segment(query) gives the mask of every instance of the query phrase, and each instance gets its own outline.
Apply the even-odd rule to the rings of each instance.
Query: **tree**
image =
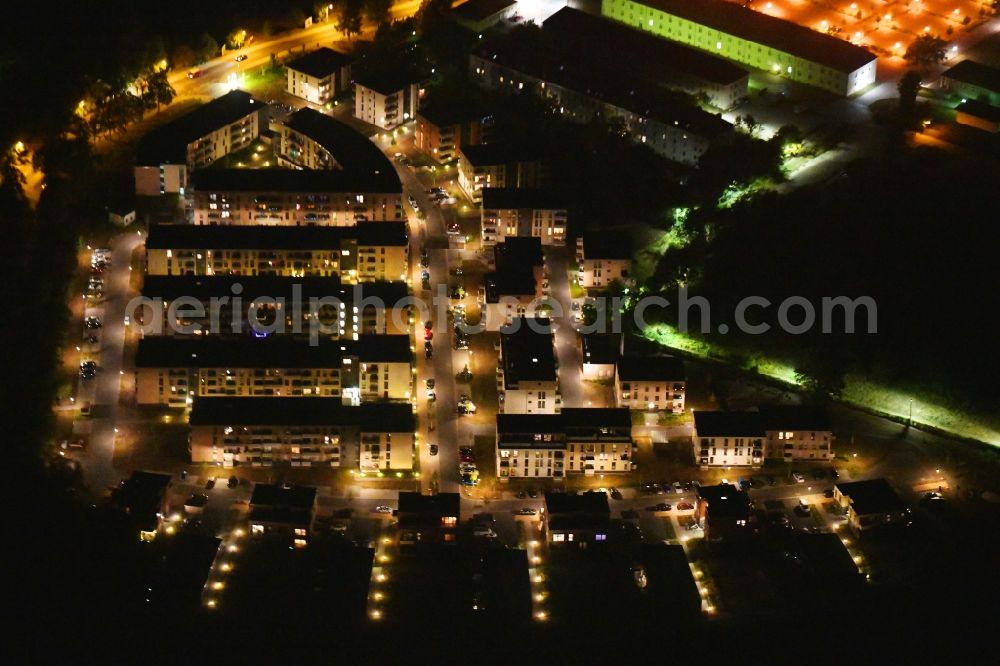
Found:
[[[390,10],[392,5],[392,0],[364,0],[364,13],[371,22],[377,25],[381,25],[388,22],[390,14]]]
[[[352,34],[355,35],[360,34],[362,26],[362,9],[364,0],[344,0],[338,10],[337,22],[337,27],[346,37],[350,38]]]
[[[181,44],[174,48],[170,57],[170,63],[176,69],[185,69],[195,64],[198,60],[198,56],[194,50],[189,45]]]
[[[229,34],[227,41],[227,45],[234,49],[241,49],[246,42],[248,34],[246,30],[238,28]]]
[[[161,70],[150,76],[148,80],[149,95],[156,104],[157,112],[159,112],[161,105],[165,106],[170,104],[176,96],[176,92],[170,83],[165,70]]]
[[[206,32],[201,35],[195,48],[198,57],[198,61],[204,61],[209,60],[217,56],[220,51],[220,46],[212,36]]]
[[[924,68],[938,64],[944,61],[946,56],[946,42],[938,37],[929,35],[921,35],[916,38],[906,50],[904,57],[907,61]]]
[[[916,100],[920,85],[920,76],[915,70],[909,70],[901,78],[897,86],[900,98],[899,103],[899,110],[900,120],[905,124],[912,122],[916,106]]]

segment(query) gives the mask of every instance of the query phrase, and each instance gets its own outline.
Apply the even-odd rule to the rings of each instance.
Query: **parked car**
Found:
[[[537,515],[537,511],[529,507],[524,507],[514,512],[517,516],[518,515],[532,516]]]
[[[233,59],[237,62],[242,62],[248,59],[248,56],[245,54],[239,54]]]
[[[393,512],[390,506],[384,505],[377,505],[374,510],[376,513],[383,514],[388,514]]]
[[[666,503],[658,503],[658,504],[647,506],[646,509],[647,511],[660,512],[671,511],[671,505]]]
[[[796,483],[803,483],[805,480],[804,476],[801,473],[797,472],[793,472],[791,476]]]
[[[437,444],[430,444],[429,447],[429,453],[431,456],[435,456],[439,454],[438,453],[439,449]]]
[[[188,72],[186,76],[190,79],[200,78],[204,73],[202,69],[196,69]]]
[[[425,381],[425,385],[428,390],[432,390],[436,387],[436,383],[434,378],[429,378]]]
[[[227,484],[228,488],[232,489],[237,487],[239,483],[239,478],[234,475],[229,477]]]
[[[217,477],[213,476],[207,479],[205,486],[206,489],[210,490],[214,488],[216,483],[216,478]]]
[[[623,496],[619,489],[615,488],[610,488],[610,494],[611,498],[617,500],[622,500]]]
[[[695,507],[691,504],[687,502],[679,502],[676,507],[678,511],[689,511],[694,509]]]
[[[533,499],[538,497],[539,493],[537,489],[533,487],[527,490],[528,496]]]

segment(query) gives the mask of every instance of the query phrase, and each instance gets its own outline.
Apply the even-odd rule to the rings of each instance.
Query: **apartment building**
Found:
[[[828,416],[824,408],[816,406],[778,406],[760,408],[766,431],[766,454],[769,459],[776,459],[788,462],[802,462],[809,461],[824,462],[832,460],[834,455],[832,445],[834,437]]]
[[[306,337],[276,336],[261,338],[250,336],[229,337],[215,336],[148,336],[140,339],[135,356],[137,404],[157,404],[179,407],[191,404],[196,397],[336,397],[349,406],[374,401],[407,401],[412,396],[412,346],[407,335],[361,335],[358,340],[335,340],[322,338],[312,343]]]
[[[519,317],[509,329],[501,331],[500,348],[497,383],[500,396],[500,414],[553,414],[561,411],[561,397],[559,391],[551,327],[549,319]]]
[[[478,104],[466,101],[453,102],[431,101],[422,105],[416,114],[415,135],[415,145],[418,150],[440,162],[446,162],[456,157],[457,150],[462,146],[480,144],[487,140],[493,120],[491,114]]]
[[[355,99],[354,117],[384,130],[390,130],[414,118],[417,112],[420,90],[417,82],[412,77],[367,74],[357,75],[354,85]]]
[[[497,331],[509,325],[518,317],[533,317],[536,300],[543,296],[541,287],[544,274],[544,260],[540,240],[535,237],[518,237],[514,236],[493,247],[495,269],[486,275],[484,280],[485,298],[483,309],[485,328],[489,331]]]
[[[585,288],[604,288],[615,281],[626,285],[630,282],[630,274],[632,266],[632,250],[628,237],[622,233],[600,232],[591,232],[577,239],[576,260],[578,265],[577,276],[578,283]]]
[[[256,275],[337,277],[345,284],[378,281],[405,280],[408,266],[409,244],[406,222],[361,222],[351,227],[301,226],[292,227],[209,225],[151,225],[145,244],[147,275]]]
[[[351,226],[360,221],[402,221],[402,186],[394,176],[385,179],[379,174],[372,180],[359,174],[330,170],[313,171],[281,169],[208,169],[196,172],[191,179],[194,189],[192,223],[201,225],[218,224],[241,225],[302,226],[314,225]]]
[[[502,143],[481,144],[461,146],[457,151],[458,184],[468,196],[478,204],[482,202],[482,190],[493,187],[515,189],[540,187],[542,183],[542,163],[534,149]]]
[[[619,359],[615,368],[615,393],[618,406],[634,410],[664,411],[674,413],[681,413],[685,410],[686,376],[683,362],[680,358],[664,356],[626,356]]]
[[[456,493],[439,493],[431,495],[424,495],[418,492],[400,492],[398,498],[398,508],[396,513],[398,518],[399,542],[401,546],[418,544],[452,543],[456,541],[457,528],[461,518],[461,508],[460,495]]]
[[[144,541],[151,541],[156,537],[161,523],[169,508],[169,490],[173,484],[171,475],[137,470],[133,472],[128,479],[124,479],[111,493],[111,505],[126,515],[134,528],[139,532],[139,537]]]
[[[551,547],[574,547],[584,548],[606,542],[611,528],[610,511],[606,492],[589,491],[572,495],[565,493],[545,493],[545,513],[547,538]]]
[[[224,275],[202,276],[151,276],[146,276],[142,291],[142,300],[130,315],[146,335],[251,335],[294,334],[353,339],[366,334],[409,335],[412,322],[411,308],[406,300],[408,288],[405,282],[376,282],[343,286],[336,278],[309,276],[305,277]]]
[[[467,0],[453,9],[453,13],[456,21],[464,27],[474,32],[479,33],[513,16],[516,12],[517,0]]]
[[[306,547],[309,535],[314,531],[318,495],[317,489],[312,487],[256,483],[249,501],[249,514],[248,519],[251,537],[278,536],[290,538],[295,547]]]
[[[349,90],[351,85],[351,68],[353,60],[350,56],[326,47],[322,47],[285,63],[286,81],[286,92],[314,104],[323,105],[333,100],[339,93]]]
[[[965,59],[941,73],[940,87],[959,97],[986,103],[1000,108],[1000,68],[993,67],[974,61]]]
[[[766,428],[759,412],[694,411],[695,424],[693,437],[695,461],[703,467],[760,467],[763,463],[767,438]]]
[[[531,189],[491,188],[482,189],[481,225],[483,246],[488,246],[503,242],[512,237],[537,237],[543,246],[564,246],[566,237],[568,220],[568,210],[565,202],[544,190]]]
[[[751,503],[747,494],[731,484],[723,483],[715,486],[702,486],[698,488],[698,499],[694,516],[704,530],[705,538],[712,541],[739,539],[753,533],[751,525]]]
[[[138,143],[134,170],[135,194],[141,196],[156,196],[164,194],[186,194],[190,186],[190,178],[193,171],[208,166],[217,160],[248,145],[260,135],[261,130],[267,128],[267,105],[255,100],[248,92],[234,90],[148,133]]]
[[[592,333],[580,336],[582,349],[582,364],[583,378],[589,381],[615,379],[618,361],[621,355],[622,341],[622,334],[604,334]],[[620,397],[622,391],[616,385],[616,397],[618,397],[618,406],[633,408],[630,404],[622,404]]]
[[[882,525],[909,521],[911,512],[908,506],[903,502],[889,483],[883,478],[862,481],[838,483],[834,486],[834,499],[847,515],[848,523],[856,532],[863,532]]]
[[[415,419],[411,405],[404,403],[386,403],[345,406],[338,400],[323,398],[260,397],[254,398],[229,397],[221,398],[195,398],[190,415],[189,447],[192,462],[213,464],[228,468],[236,466],[269,467],[279,463],[297,467],[347,467],[369,472],[411,470],[413,465]]]
[[[544,32],[551,39],[559,43],[568,60],[599,60],[609,69],[626,72],[639,79],[658,86],[681,91],[704,100],[713,107],[723,110],[731,109],[748,96],[749,71],[721,57],[674,41],[668,41],[608,18],[565,7],[543,21]]]
[[[601,0],[601,15],[666,39],[688,45],[746,65],[845,96],[861,92],[876,81],[877,57],[868,50],[844,40],[725,0],[702,0],[695,2],[680,0]]]

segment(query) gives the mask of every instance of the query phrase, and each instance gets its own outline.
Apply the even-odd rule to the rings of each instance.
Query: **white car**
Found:
[[[793,472],[792,475],[793,480],[797,483],[803,483],[805,480],[804,476],[800,473],[796,472]]]
[[[388,514],[393,512],[390,506],[384,505],[377,505],[374,510],[376,513],[383,514]]]

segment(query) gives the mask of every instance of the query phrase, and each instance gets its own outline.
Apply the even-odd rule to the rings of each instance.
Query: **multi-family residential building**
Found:
[[[955,107],[955,123],[975,128],[990,133],[1000,132],[1000,107],[974,99],[967,99]]]
[[[834,498],[847,515],[848,523],[855,531],[862,532],[881,525],[910,521],[910,509],[900,498],[890,484],[883,478],[853,482],[838,482],[834,487]]]
[[[615,393],[618,406],[636,410],[652,410],[679,413],[685,410],[686,376],[683,362],[680,358],[664,356],[625,356],[618,360],[615,370]]]
[[[540,240],[535,237],[515,237],[493,246],[495,269],[485,276],[485,300],[483,307],[485,328],[489,331],[498,331],[520,317],[534,317],[536,300],[542,296],[541,288],[544,272],[544,260]]]
[[[608,498],[606,492],[589,491],[572,495],[565,493],[545,493],[545,515],[548,539],[550,546],[555,547],[563,546],[584,548],[607,541],[611,526]]]
[[[251,536],[279,536],[290,537],[295,547],[306,547],[309,535],[313,532],[317,507],[317,489],[312,487],[256,483],[249,501],[249,514],[248,519]]]
[[[372,178],[357,173],[328,170],[256,169],[204,169],[195,173],[191,179],[195,190],[192,217],[193,224],[268,225],[286,226],[305,225],[350,226],[360,221],[394,221],[402,219],[402,187],[395,175],[378,173]]]
[[[208,166],[222,157],[249,145],[267,126],[267,105],[255,100],[250,94],[240,90],[234,90],[165,125],[152,130],[141,139],[137,147],[134,174],[136,196],[157,196],[163,194],[185,194],[190,186],[189,179],[193,171]]]
[[[338,94],[350,89],[351,81],[351,66],[353,59],[347,55],[326,47],[321,47],[309,53],[285,63],[286,79],[286,92],[315,104],[322,105],[330,101]]]
[[[729,540],[748,536],[752,534],[751,517],[751,505],[748,494],[731,484],[723,483],[715,486],[702,486],[698,488],[698,500],[694,516],[704,530],[705,538],[712,541]]]
[[[621,355],[622,341],[622,334],[609,334],[591,333],[580,336],[582,348],[582,364],[583,378],[589,381],[615,379],[617,363]],[[620,398],[621,392],[616,386],[616,399],[620,407],[628,406],[632,409],[631,405],[623,405]]]
[[[582,60],[592,59],[601,61],[608,68],[624,72],[655,85],[682,91],[705,101],[713,107],[724,110],[732,108],[748,96],[749,71],[723,58],[674,41],[668,41],[613,20],[568,7],[564,7],[544,21],[544,32],[554,41],[558,41],[563,52]]]
[[[497,383],[500,396],[500,412],[506,414],[552,414],[561,411],[561,397],[559,391],[550,321],[546,319],[519,317],[507,331],[501,331],[500,350]]]
[[[767,438],[765,425],[760,412],[694,411],[695,422],[693,438],[695,461],[703,467],[760,467],[763,463]]]
[[[412,77],[398,76],[381,76],[369,74],[357,75],[354,83],[355,99],[354,117],[384,130],[390,130],[414,118],[417,112],[420,91],[418,84]]]
[[[780,459],[786,462],[812,461],[823,462],[833,460],[833,434],[829,419],[825,409],[817,406],[778,406],[761,408],[761,413],[766,429],[767,447],[766,454],[768,458]]]
[[[966,100],[974,100],[987,103],[996,107],[1000,107],[1000,68],[993,67],[974,61],[965,59],[958,63],[941,74],[940,87]]]
[[[585,475],[631,472],[633,447],[631,432],[631,420],[628,410],[612,408],[565,408],[558,414],[498,414],[497,419],[497,475],[502,482],[515,478],[533,478],[540,477],[561,479],[570,472]]]
[[[876,81],[877,58],[867,49],[844,40],[725,0],[702,0],[695,2],[680,0],[601,0],[602,15],[670,40],[686,44],[737,62],[841,95],[851,95],[865,89]]]
[[[408,266],[408,237],[406,222],[361,222],[352,227],[304,226],[289,227],[210,225],[151,225],[146,244],[146,275],[255,275],[339,277],[342,283],[405,280]]]
[[[142,540],[149,541],[155,538],[162,520],[166,515],[169,505],[169,490],[172,484],[172,475],[143,471],[134,471],[129,478],[122,481],[111,493],[111,505],[126,514]]]
[[[458,183],[465,193],[478,203],[482,202],[482,190],[486,188],[530,189],[540,187],[542,183],[542,164],[535,150],[524,146],[516,146],[504,143],[491,143],[487,144],[465,145],[457,149],[457,157]]]
[[[236,466],[269,467],[277,463],[287,463],[293,467],[314,466],[359,468],[362,472],[409,471],[413,466],[415,420],[411,405],[406,403],[376,403],[348,406],[335,399],[270,397],[256,398],[195,398],[190,415],[189,447],[192,462],[213,464],[228,468]]]
[[[468,102],[439,102],[431,101],[422,105],[416,114],[415,135],[415,147],[424,153],[441,162],[449,161],[456,156],[456,150],[463,146],[480,144],[487,140],[493,120],[491,114],[479,105]]]
[[[139,341],[135,359],[137,404],[189,405],[197,397],[331,397],[350,405],[373,401],[407,401],[412,395],[412,349],[409,337],[404,335],[361,335],[358,340],[335,340],[323,338],[312,342],[305,337],[285,336],[256,337],[190,336],[146,336]]]
[[[561,246],[565,244],[568,220],[568,210],[565,202],[545,190],[500,188],[491,187],[482,190],[481,228],[483,245],[487,246],[503,242],[510,237],[538,237],[543,246]]]
[[[146,335],[198,334],[249,335],[294,334],[351,339],[364,334],[409,335],[412,316],[407,300],[408,288],[405,282],[375,282],[342,286],[336,278],[309,276],[305,277],[224,275],[202,276],[151,276],[146,276],[142,291],[143,298],[129,314]]]
[[[461,518],[461,505],[459,493],[439,493],[432,495],[423,495],[418,492],[399,492],[397,515],[398,520],[399,542],[401,546],[420,544],[455,543],[457,528]]]
[[[456,21],[464,27],[474,32],[479,33],[515,15],[518,4],[516,0],[467,0],[455,8],[453,12]]]
[[[603,288],[614,282],[628,284],[632,265],[632,252],[628,237],[623,233],[600,232],[591,232],[577,239],[576,256],[578,267],[577,279],[581,287],[588,288]]]
[[[699,108],[690,95],[661,87],[620,71],[608,70],[605,64],[566,55],[552,47],[527,48],[519,46],[501,51],[478,52],[470,55],[470,75],[479,85],[502,92],[516,94],[526,91],[536,93],[557,113],[571,121],[585,123],[594,120],[616,120],[633,141],[643,144],[667,159],[694,165],[713,142],[732,134],[732,125],[717,115]]]

